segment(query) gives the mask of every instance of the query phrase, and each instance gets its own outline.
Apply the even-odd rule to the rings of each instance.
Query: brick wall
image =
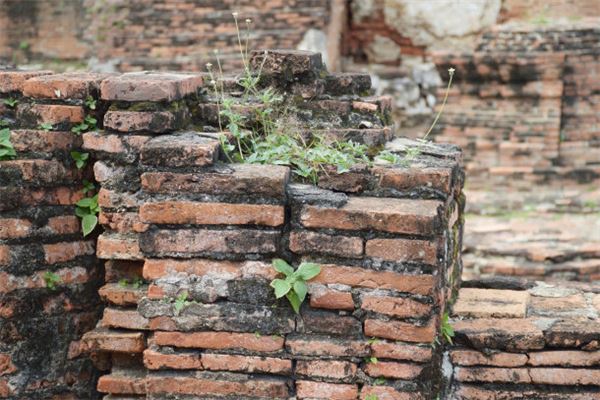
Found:
[[[404,396],[427,398],[440,389],[440,353],[432,350],[431,344],[438,336],[440,317],[459,282],[463,205],[460,153],[454,146],[423,145],[420,155],[400,166],[357,166],[345,174],[328,171],[320,176],[319,187],[298,182],[285,166],[223,163],[220,151],[215,99],[206,91],[202,75],[162,73],[135,73],[120,75],[68,74],[31,77],[24,73],[4,72],[2,77],[26,79],[24,96],[17,107],[19,116],[35,116],[34,125],[47,120],[56,125],[56,130],[36,134],[60,136],[84,115],[81,100],[89,94],[98,101],[95,114],[100,128],[80,135],[64,134],[95,159],[93,174],[99,184],[100,222],[104,229],[97,242],[97,257],[105,260],[105,285],[97,291],[106,304],[100,324],[79,345],[73,344],[68,358],[89,352],[99,368],[111,370],[99,379],[98,391],[120,397],[160,399],[175,396],[245,398],[364,398],[375,393],[379,398]],[[316,54],[272,52],[263,70],[267,81],[288,92],[289,111],[308,129],[336,139],[351,139],[379,148],[391,138],[388,98],[360,97],[371,85],[367,76],[347,74],[326,75]],[[277,256],[297,266],[303,260],[321,264],[322,272],[309,283],[308,299],[297,316],[285,299],[276,301],[269,283],[276,275],[270,263]],[[253,102],[241,98],[234,79],[224,81],[239,110],[252,114]],[[13,376],[22,365],[15,357],[1,381],[15,391]],[[390,150],[401,154],[416,144],[399,138],[386,144]],[[55,255],[62,260],[81,249],[86,253],[93,251],[93,241]],[[53,366],[75,363],[57,351]],[[74,305],[95,298],[93,292],[71,300]],[[15,352],[20,346],[8,342],[3,354]],[[76,339],[80,330],[69,330],[65,337]],[[64,177],[55,175],[46,179],[56,185]],[[31,176],[40,180],[46,176],[44,168]],[[19,158],[28,153],[17,147]],[[69,196],[69,205],[81,196]],[[64,212],[72,219],[71,205]],[[32,336],[31,347],[41,340]],[[80,227],[72,220],[73,233]],[[22,370],[33,377],[39,372]],[[86,330],[96,321],[90,317]],[[89,382],[79,378],[77,386]]]
[[[461,56],[439,53],[434,56],[441,72],[451,66],[457,69],[454,86],[438,130],[438,140],[456,143],[465,149],[465,162],[474,186],[484,187],[497,184],[525,189],[534,184],[560,185],[588,184],[600,178],[600,158],[597,150],[599,141],[597,72],[600,43],[595,22],[581,22],[576,26],[571,25],[544,27],[528,24],[503,26],[484,34],[475,53]]]
[[[95,256],[95,237],[82,238],[79,220],[75,215],[74,203],[82,198],[82,179],[92,179],[91,167],[79,170],[70,156],[71,151],[81,149],[82,139],[69,131],[71,127],[82,120],[84,112],[81,100],[95,89],[93,85],[82,87],[76,75],[60,90],[70,99],[50,98],[38,86],[52,75],[48,72],[22,72],[0,71],[0,120],[7,129],[16,157],[11,160],[0,161],[0,398],[21,399],[59,399],[92,398],[97,372],[88,357],[82,354],[79,340],[83,333],[93,328],[100,315],[101,306],[97,292],[102,280],[102,268]],[[50,124],[47,130],[39,128],[43,124]]]

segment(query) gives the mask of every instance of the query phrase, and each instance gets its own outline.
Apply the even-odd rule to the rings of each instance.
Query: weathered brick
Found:
[[[106,302],[120,306],[127,306],[136,305],[145,294],[145,290],[142,288],[135,288],[127,285],[121,286],[120,284],[108,283],[100,288],[98,292],[102,299]]]
[[[100,82],[110,75],[103,73],[79,72],[68,72],[68,73],[48,75],[43,75],[31,78],[26,81],[23,86],[23,95],[28,97],[52,99],[86,99],[86,97],[95,95],[98,91]]]
[[[221,261],[205,259],[182,260],[168,259],[147,259],[144,265],[143,274],[146,279],[158,279],[174,273],[184,273],[190,275],[201,276],[208,275],[217,276],[223,279],[232,279],[246,277],[261,277],[272,280],[277,274],[270,264],[259,261],[245,261],[241,262],[229,261]]]
[[[131,153],[139,153],[146,142],[152,138],[148,136],[138,135],[124,135],[112,134],[101,131],[95,131],[91,132],[86,132],[82,134],[83,143],[81,148],[96,152],[102,152],[122,156]]]
[[[141,315],[136,310],[124,310],[113,308],[105,308],[101,322],[102,326],[110,328],[119,328],[137,330],[143,330],[148,329],[149,321]]]
[[[48,70],[36,71],[27,71],[9,70],[7,71],[0,71],[0,93],[21,92],[23,91],[24,84],[28,79],[39,76],[52,74],[53,72]]]
[[[388,188],[403,191],[420,188],[429,188],[441,191],[448,194],[452,191],[452,177],[450,168],[404,168],[376,166],[372,170],[373,174],[378,177],[378,185],[382,188]]]
[[[356,365],[352,363],[344,361],[336,361],[314,360],[310,361],[298,360],[296,366],[296,374],[301,377],[316,378],[321,378],[331,380],[338,382],[347,382],[351,380],[355,377],[357,369]]]
[[[277,336],[258,336],[252,333],[211,332],[194,332],[190,333],[168,332],[155,332],[154,339],[155,344],[162,346],[173,346],[185,348],[216,349],[242,349],[254,352],[262,352],[267,353],[272,352],[276,352],[283,349],[284,339]]]
[[[208,172],[193,174],[179,174],[163,172],[145,173],[141,176],[142,186],[145,191],[152,193],[173,193],[186,192],[219,195],[246,195],[280,199],[285,198],[285,185],[289,178],[289,168],[280,166],[245,164],[237,165],[233,164],[221,172]]]
[[[202,76],[189,74],[160,72],[131,72],[108,78],[103,81],[101,85],[101,98],[105,100],[136,101],[169,101],[178,100],[188,95],[195,93],[202,85]]]
[[[98,214],[99,223],[105,227],[117,233],[138,233],[145,232],[149,227],[149,225],[140,221],[139,213],[133,212],[109,212],[101,211],[99,215]]]
[[[417,318],[429,315],[431,311],[431,306],[426,304],[421,303],[411,299],[405,298],[384,296],[366,295],[362,295],[361,308],[365,310],[401,318]]]
[[[473,320],[461,320],[451,323],[457,335],[457,341],[461,341],[462,336],[469,341],[469,345],[477,349],[495,349],[513,351],[543,349],[545,344],[543,331],[535,325],[536,320],[532,319],[518,319],[514,318],[498,319],[481,318]]]
[[[510,353],[497,353],[487,354],[473,350],[453,350],[450,354],[452,362],[454,365],[470,366],[480,365],[485,366],[510,367],[517,367],[524,366],[528,361],[528,357],[526,354]]]
[[[426,362],[431,360],[432,354],[432,350],[430,346],[426,347],[381,341],[375,341],[371,346],[373,356],[383,359],[387,358],[392,359],[420,362]]]
[[[17,371],[17,369],[14,364],[13,364],[11,355],[9,354],[4,353],[0,353],[0,376],[12,374],[13,372]]]
[[[362,331],[362,327],[359,320],[351,316],[340,315],[336,312],[313,310],[308,309],[302,311],[302,326],[297,328],[297,330],[308,333],[327,334],[349,337],[355,337],[360,335]]]
[[[293,80],[294,76],[310,73],[316,73],[323,67],[320,53],[301,50],[276,50],[260,51],[256,50],[251,53],[250,64],[254,70],[258,70],[262,67],[262,74],[280,76],[286,80]]]
[[[15,130],[11,130],[10,140],[16,152],[37,152],[46,153],[63,150],[70,150],[81,145],[81,138],[70,132],[62,131],[50,131],[38,130],[19,129]]]
[[[288,388],[285,381],[272,379],[248,379],[244,376],[239,377],[247,379],[241,380],[225,380],[225,377],[220,378],[214,375],[205,373],[195,373],[197,374],[183,376],[167,375],[162,376],[158,375],[152,375],[147,378],[147,392],[151,394],[182,394],[200,396],[242,396],[275,399],[288,399]]]
[[[0,218],[0,239],[15,239],[29,236],[33,230],[32,225],[30,221],[26,219],[16,218]]]
[[[95,351],[121,352],[128,353],[141,353],[145,348],[145,339],[143,333],[137,332],[129,332],[111,331],[107,329],[96,329],[85,334],[82,339],[89,350]]]
[[[136,235],[131,235],[108,233],[104,233],[98,237],[96,254],[98,258],[105,259],[132,260],[141,260],[144,258],[140,249],[140,244]]]
[[[197,369],[199,370],[203,369],[200,353],[181,353],[179,352],[174,354],[164,353],[151,349],[146,349],[143,354],[144,366],[150,370],[171,369],[177,370],[182,369]]]
[[[115,373],[101,376],[98,381],[97,390],[102,393],[121,394],[146,394],[146,380],[145,378],[132,375],[127,375],[123,373]]]
[[[321,273],[314,278],[311,282],[315,283],[330,284],[342,284],[354,287],[362,287],[376,289],[391,289],[399,291],[425,295],[432,295],[434,284],[434,277],[431,275],[411,275],[403,274],[387,271],[376,271],[355,267],[348,267],[326,264],[321,266]]]
[[[600,380],[600,370],[594,369],[579,369],[575,368],[571,369],[563,368],[529,368],[529,374],[531,377],[532,383],[544,385],[592,385],[596,386]]]
[[[411,234],[428,236],[435,233],[440,224],[438,210],[442,204],[433,200],[418,200],[383,198],[364,197],[350,197],[347,203],[341,208],[331,208],[308,206],[303,209],[300,219],[304,226],[314,228],[332,228],[346,230],[377,230],[386,232]]]
[[[368,341],[342,339],[338,339],[315,336],[304,336],[302,337],[287,338],[285,344],[288,351],[295,355],[318,356],[341,357],[365,357],[370,353]]]
[[[184,201],[163,201],[143,204],[140,208],[140,216],[143,222],[158,224],[187,224],[210,225],[255,225],[278,226],[282,225],[284,221],[284,210],[283,206],[260,204],[205,203]]]
[[[218,156],[220,146],[220,142],[214,138],[204,137],[198,132],[186,132],[170,135],[163,135],[152,139],[145,143],[142,149],[141,156],[142,163],[147,165],[173,167],[207,166],[213,164]]]
[[[290,233],[289,247],[292,252],[303,254],[310,254],[319,253],[341,257],[356,258],[362,257],[363,253],[363,240],[358,237],[351,237],[336,235],[331,235],[305,231],[294,231]]]
[[[24,121],[28,121],[31,125],[38,125],[44,123],[48,123],[53,125],[64,124],[76,124],[82,122],[84,119],[85,115],[83,107],[79,106],[64,105],[42,104],[19,104],[17,107],[17,119]]]
[[[202,365],[204,369],[214,371],[227,371],[251,373],[261,373],[281,375],[287,375],[291,374],[292,366],[292,361],[283,359],[268,357],[259,357],[221,354],[202,353]]]
[[[462,382],[488,382],[492,383],[497,382],[524,383],[532,383],[528,368],[498,368],[476,367],[459,367],[455,369],[455,379]]]
[[[80,241],[78,242],[63,242],[52,244],[47,244],[43,245],[45,260],[47,264],[54,264],[73,260],[81,256],[94,254],[94,243],[91,241]]]
[[[257,253],[273,253],[277,250],[280,233],[275,231],[252,230],[248,229],[226,230],[180,229],[182,230],[163,230],[149,231],[141,234],[140,247],[144,253],[162,256],[190,256],[209,252],[238,254]]]
[[[453,313],[458,316],[467,317],[487,318],[491,317],[500,318],[522,318],[526,316],[527,308],[530,296],[528,292],[524,291],[504,290],[465,288],[460,290],[458,299],[453,307]]]
[[[81,172],[77,170],[67,168],[62,162],[55,160],[13,160],[2,162],[2,168],[6,171],[15,171],[18,175],[19,179],[26,182],[36,183],[42,185],[47,185],[51,183],[56,184],[62,182],[66,182],[70,183],[74,180],[81,178]],[[5,182],[5,178],[0,175],[0,183],[7,185],[12,182]],[[10,176],[8,180],[14,180]]]
[[[367,241],[365,249],[366,255],[373,258],[389,261],[400,262],[420,262],[432,265],[437,265],[437,260],[438,244],[434,241],[419,240],[411,239],[372,239]]]
[[[367,400],[371,396],[377,396],[376,399],[387,400],[423,400],[423,397],[418,393],[411,391],[405,392],[401,392],[393,387],[385,386],[372,386],[364,385],[361,391],[360,400]]]
[[[349,310],[354,310],[355,307],[351,292],[344,292],[328,289],[322,286],[315,288],[316,284],[309,287],[310,295],[310,306],[314,308]]]
[[[554,366],[552,365],[570,367],[594,367],[600,365],[600,351],[549,351],[531,352],[527,354],[528,357],[527,364],[534,366]]]
[[[78,233],[80,230],[80,222],[78,218],[74,215],[67,215],[63,216],[58,216],[49,218],[47,224],[47,228],[52,234],[61,235]]]
[[[365,371],[369,376],[376,377],[383,377],[395,379],[402,379],[409,380],[417,378],[421,373],[424,367],[414,364],[406,364],[391,362],[377,361],[379,362],[370,362],[365,367]]]
[[[298,380],[296,383],[296,391],[298,399],[310,399],[315,400],[319,399],[336,400],[355,400],[358,396],[358,388],[356,385],[346,384],[335,384],[329,383]]]
[[[187,116],[187,110],[180,110],[175,112],[167,111],[125,111],[115,110],[106,112],[104,119],[104,127],[122,133],[137,132],[163,133],[176,130],[183,126],[183,122]]]
[[[434,339],[436,334],[435,325],[431,322],[425,326],[418,326],[409,323],[398,321],[387,321],[371,319],[367,319],[364,323],[364,330],[365,335],[370,336],[402,341],[421,343],[431,343]]]

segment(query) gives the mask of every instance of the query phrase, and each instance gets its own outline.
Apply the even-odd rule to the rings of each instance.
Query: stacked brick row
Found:
[[[81,150],[82,139],[70,131],[71,127],[83,121],[86,111],[82,101],[89,95],[95,96],[97,76],[89,76],[90,84],[82,84],[81,75],[75,74],[67,80],[49,72],[0,71],[0,129],[8,129],[10,142],[16,153],[13,158],[0,161],[0,398],[20,399],[73,398],[92,398],[97,374],[89,358],[82,354],[79,340],[83,334],[94,327],[100,315],[100,305],[97,290],[102,279],[101,266],[95,257],[95,239],[90,237],[83,238],[74,205],[82,196],[82,179],[91,179],[91,168],[77,169],[70,151]]]
[[[515,26],[509,24],[484,34],[475,53],[468,55],[454,56],[444,53],[435,54],[434,58],[443,74],[448,67],[456,68],[454,85],[438,131],[440,140],[458,144],[465,149],[466,168],[474,178],[472,182],[479,186],[496,183],[526,189],[532,184],[587,183],[597,180],[600,175],[600,160],[597,149],[600,136],[598,121],[598,89],[597,79],[600,44],[597,26],[587,24],[547,28],[529,25]]]
[[[104,131],[84,133],[84,147],[99,159],[93,170],[102,187],[99,196],[104,233],[99,237],[97,255],[106,261],[106,284],[99,292],[107,304],[101,323],[84,338],[92,350],[111,356],[111,372],[99,379],[98,390],[111,398],[335,399],[427,399],[440,391],[440,350],[435,344],[447,300],[457,288],[461,269],[460,256],[463,204],[460,153],[454,146],[423,145],[421,154],[404,165],[357,166],[347,173],[324,172],[317,186],[297,183],[287,166],[223,163],[218,136],[217,104],[198,75],[132,73],[108,78],[101,83],[101,98],[111,104],[104,118]],[[263,81],[287,93],[288,109],[305,130],[340,139],[351,139],[379,148],[392,136],[387,124],[388,99],[358,97],[370,86],[368,76],[346,74],[326,75],[318,53],[273,51],[262,64],[262,52],[254,57],[252,65],[263,64]],[[285,299],[277,300],[269,283],[278,275],[271,265],[273,258],[283,258],[296,267],[304,260],[319,263],[322,272],[310,282],[308,298],[297,316]],[[235,79],[224,82],[235,108],[251,116],[255,102],[241,97]],[[386,146],[401,155],[414,143],[397,139]]]
[[[581,399],[590,400],[600,398],[600,324],[597,319],[600,312],[600,295],[595,287],[584,284],[542,284],[512,285],[511,290],[500,287],[494,289],[489,280],[482,288],[461,288],[457,302],[453,307],[454,319],[451,323],[456,331],[456,342],[447,355],[453,367],[451,399]]]

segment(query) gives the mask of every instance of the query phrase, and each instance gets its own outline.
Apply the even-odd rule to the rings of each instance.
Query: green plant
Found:
[[[406,160],[398,155],[398,154],[392,152],[388,150],[382,150],[375,158],[376,161],[382,161],[390,164],[397,165],[406,163]]]
[[[83,153],[76,151],[71,151],[70,154],[72,158],[75,162],[76,168],[80,169],[84,168],[89,158],[89,153]]]
[[[88,95],[85,100],[84,103],[87,108],[91,110],[96,110],[96,101],[93,97]]]
[[[94,183],[91,182],[87,180],[83,180],[83,186],[82,191],[84,195],[94,191],[96,187],[95,187]]]
[[[363,399],[366,400],[379,400],[379,397],[375,394],[369,394]]]
[[[92,197],[83,198],[76,203],[76,208],[75,212],[77,216],[81,218],[81,225],[84,238],[94,230],[98,223],[98,218],[97,216],[100,211],[100,208],[98,204],[98,194]]]
[[[56,285],[61,282],[61,279],[59,275],[50,271],[46,271],[43,276],[47,289],[48,288],[51,290],[56,290]]]
[[[373,384],[376,386],[383,385],[386,383],[386,379],[381,377],[380,377],[376,379],[375,380]]]
[[[53,129],[53,125],[49,123],[42,123],[38,125],[38,129],[46,131],[52,131]]]
[[[274,290],[276,298],[281,298],[284,296],[287,298],[295,312],[298,314],[302,303],[306,297],[308,290],[307,281],[315,277],[320,273],[321,269],[319,265],[312,263],[302,262],[296,271],[285,261],[281,259],[274,259],[272,263],[274,269],[285,276],[285,279],[275,279],[269,284]]]
[[[1,118],[0,121],[0,128],[8,127],[10,124],[10,122],[5,119]]]
[[[97,123],[97,120],[93,117],[88,115],[84,119],[84,121],[72,127],[71,131],[76,134],[80,134],[87,131],[95,128]]]
[[[8,128],[0,129],[0,160],[7,160],[16,157],[16,152],[10,140],[10,131]]]
[[[180,293],[176,299],[173,305],[174,310],[176,316],[180,315],[181,311],[192,302],[187,301],[188,297],[188,293],[185,291],[181,293]]]
[[[118,284],[120,287],[127,288],[130,284],[133,289],[139,289],[142,284],[143,284],[143,280],[139,277],[136,277],[130,282],[127,278],[119,279]]]
[[[14,98],[6,98],[8,99],[4,99],[3,103],[8,106],[8,107],[13,108],[18,104],[18,100]]]
[[[452,344],[453,344],[453,338],[455,334],[454,330],[449,321],[449,316],[447,312],[445,312],[442,317],[440,326],[440,330],[442,337],[447,343]]]
[[[379,362],[378,361],[377,357],[372,356],[370,357],[366,357],[365,360],[366,363],[371,363],[375,364]]]
[[[446,88],[444,97],[440,108],[430,127],[422,139],[424,142],[430,133],[436,125],[446,105],[452,83],[453,78],[455,70],[453,67],[448,69],[449,76],[449,80]]]

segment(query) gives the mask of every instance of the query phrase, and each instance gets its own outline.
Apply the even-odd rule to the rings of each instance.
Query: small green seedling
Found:
[[[38,125],[38,129],[46,131],[52,131],[53,129],[53,125],[49,123],[42,123]]]
[[[367,357],[365,358],[365,362],[368,363],[377,364],[378,362],[378,361],[377,357],[375,357],[371,356],[373,357]]]
[[[317,276],[321,271],[320,265],[306,262],[301,263],[296,271],[285,261],[281,259],[273,259],[273,266],[276,271],[285,275],[285,279],[274,279],[270,285],[274,289],[276,298],[286,297],[290,303],[296,314],[298,314],[302,303],[306,297],[308,290],[307,281]]]
[[[91,182],[87,180],[83,180],[83,186],[82,191],[84,195],[94,191],[96,187],[95,187],[94,183]]]
[[[98,223],[98,218],[97,216],[100,211],[100,208],[98,204],[98,195],[96,194],[95,196],[82,199],[76,203],[76,215],[81,218],[81,224],[82,230],[84,237],[91,233],[94,230]]]
[[[375,394],[369,394],[363,399],[368,400],[379,400],[379,397]]]
[[[84,102],[85,106],[89,109],[92,110],[96,110],[96,101],[93,97],[89,96],[87,96]]]
[[[387,150],[382,150],[375,158],[376,161],[382,161],[393,165],[397,165],[401,164],[405,162],[405,160],[397,154],[393,153],[392,152]]]
[[[74,126],[71,130],[74,133],[79,135],[80,134],[96,127],[97,121],[94,117],[90,116],[86,116],[83,122],[80,123]]]
[[[447,312],[445,312],[442,317],[440,330],[443,338],[447,343],[452,344],[453,344],[453,338],[455,334],[453,327],[450,325],[449,320],[449,316]]]
[[[127,287],[129,283],[128,279],[124,278],[123,278],[118,281],[118,285],[123,288],[125,288]]]
[[[16,157],[16,152],[10,140],[10,131],[8,128],[0,129],[0,160],[8,160]]]
[[[56,290],[56,285],[61,282],[61,279],[59,275],[50,271],[46,271],[43,276],[43,278],[46,284],[46,287],[51,290]]]
[[[6,98],[8,99],[4,99],[3,103],[7,106],[11,108],[13,108],[18,104],[18,100],[13,98]]]
[[[75,162],[76,168],[80,169],[84,168],[89,158],[89,153],[83,153],[76,151],[71,151],[70,154],[72,158]]]
[[[184,291],[180,294],[179,294],[174,303],[174,307],[175,315],[178,316],[185,307],[191,303],[187,301],[188,295],[188,293]]]

